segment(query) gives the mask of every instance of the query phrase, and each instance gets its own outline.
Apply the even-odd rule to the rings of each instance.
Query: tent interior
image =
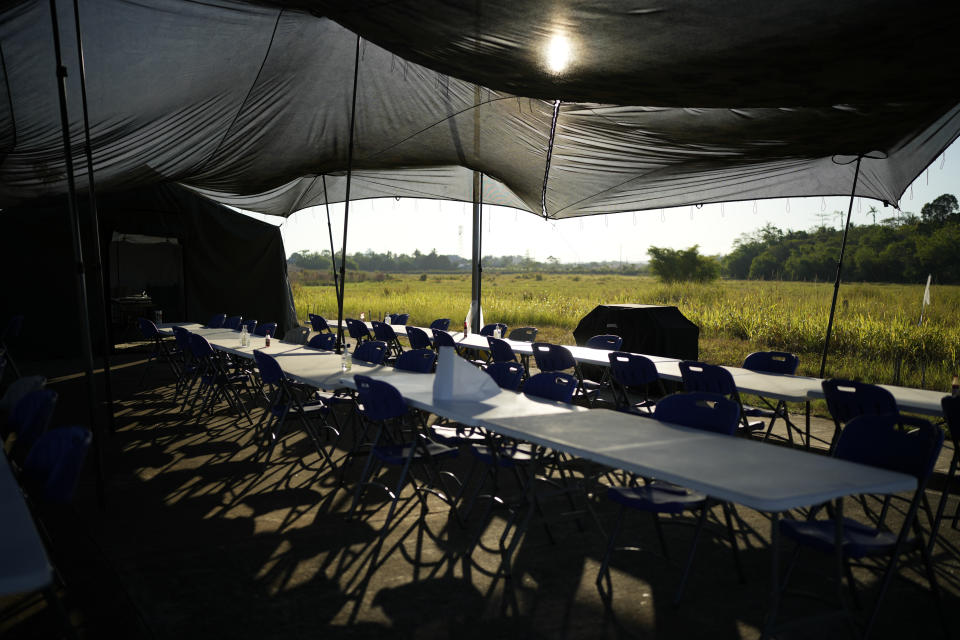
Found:
[[[97,201],[104,261],[105,292],[101,293],[93,269],[87,269],[87,287],[93,336],[98,351],[105,333],[101,322],[104,296],[110,300],[110,334],[114,343],[141,338],[135,327],[136,316],[153,317],[153,310],[162,310],[164,322],[205,319],[216,313],[238,314],[265,322],[277,322],[279,336],[297,323],[286,270],[286,260],[279,228],[214,203],[178,185],[159,185],[100,196]],[[78,303],[75,280],[62,274],[75,273],[68,214],[62,200],[4,210],[5,233],[0,236],[0,267],[7,276],[6,293],[0,302],[0,318],[20,313],[29,317],[16,344],[17,353],[53,356],[78,355]],[[87,212],[82,212],[82,229],[90,229]],[[90,234],[83,234],[89,247]]]

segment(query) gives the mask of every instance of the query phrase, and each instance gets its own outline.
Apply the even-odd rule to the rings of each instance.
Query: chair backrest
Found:
[[[330,332],[331,330],[328,324],[325,319],[321,316],[314,314],[307,314],[313,331],[318,332]]]
[[[255,333],[258,322],[257,319],[247,320],[240,324],[245,325],[249,334],[254,335]]]
[[[577,384],[577,379],[572,375],[560,372],[542,372],[528,378],[524,385],[523,393],[529,396],[570,403]]]
[[[430,338],[425,331],[417,327],[411,326],[406,326],[406,334],[412,349],[429,349],[432,345]]]
[[[517,391],[521,383],[524,372],[524,367],[516,362],[495,362],[485,366],[484,369],[494,380],[500,388],[506,389],[512,391]]]
[[[614,351],[608,354],[610,365],[610,373],[613,380],[625,387],[637,387],[646,385],[659,379],[659,375],[654,362],[645,356],[628,352]]]
[[[822,381],[822,385],[828,409],[839,427],[861,415],[875,415],[894,414],[898,413],[896,401],[890,392],[878,386],[861,382],[838,379],[830,379]]]
[[[189,339],[190,333],[186,328],[176,326],[172,328],[175,340],[178,348],[185,353],[190,352],[190,344]]]
[[[446,346],[453,347],[456,351],[457,347],[457,344],[450,333],[446,331],[437,329],[433,329],[434,345],[438,351],[440,347]]]
[[[263,383],[272,384],[279,384],[284,377],[283,371],[277,361],[272,355],[264,353],[259,350],[254,350],[253,355]]]
[[[23,470],[24,484],[33,499],[48,503],[65,503],[71,500],[75,492],[86,454],[92,441],[92,435],[89,429],[79,426],[67,426],[49,430],[42,434],[32,446],[24,461]]]
[[[662,398],[656,405],[653,416],[657,420],[717,433],[731,435],[736,432],[740,418],[740,409],[738,404],[720,394],[704,392],[690,392],[686,393],[678,393]]]
[[[399,391],[388,383],[359,374],[354,376],[361,413],[371,420],[385,420],[398,417],[407,413],[407,405]]]
[[[58,393],[50,389],[38,389],[25,394],[17,403],[11,412],[9,421],[12,431],[17,434],[17,450],[24,453],[28,452],[32,446],[37,440],[49,427],[58,398]]]
[[[310,328],[297,326],[287,331],[284,337],[284,341],[288,343],[303,345],[307,342],[310,332]]]
[[[392,325],[400,325],[402,326],[407,324],[409,320],[409,313],[393,313],[389,315]]]
[[[917,478],[921,488],[932,472],[944,439],[943,430],[923,419],[906,417],[895,414],[873,415],[865,414],[852,419],[841,432],[834,451],[835,457],[863,464],[909,474]]]
[[[440,318],[433,320],[429,326],[430,329],[438,329],[444,331],[449,331],[450,319],[448,318]]]
[[[791,375],[795,375],[799,364],[799,358],[792,353],[776,351],[762,351],[749,354],[745,359],[742,366],[746,369],[759,372]]]
[[[719,366],[696,361],[680,361],[679,366],[685,392],[703,392],[714,393],[726,396],[738,396],[736,385],[730,372]]]
[[[487,336],[491,357],[494,362],[516,362],[515,354],[509,343],[502,339],[495,338],[491,336]]]
[[[376,365],[382,365],[387,352],[387,344],[382,341],[369,340],[357,346],[352,355],[353,359]]]
[[[159,335],[159,331],[155,324],[148,319],[142,317],[137,320],[140,333],[146,340],[153,340],[157,339]]]
[[[358,340],[370,337],[370,332],[365,323],[353,318],[346,318],[347,328],[349,334],[351,338]]]
[[[537,367],[540,371],[561,371],[572,368],[576,368],[576,361],[568,349],[560,345],[542,342],[535,342],[532,346],[534,356]]]
[[[226,314],[220,313],[222,314],[215,314],[210,318],[205,326],[207,328],[221,328],[226,318]]]
[[[202,336],[191,333],[189,337],[190,343],[190,350],[194,357],[198,359],[206,359],[213,355],[214,352],[208,341]]]
[[[391,325],[378,321],[372,321],[371,324],[372,324],[375,338],[388,343],[397,340],[396,332]]]
[[[269,333],[272,337],[276,337],[277,323],[274,322],[258,325],[253,335],[265,336]]]
[[[960,450],[960,396],[944,396],[941,401],[941,405],[944,418],[948,427],[955,451]]]
[[[237,315],[228,317],[224,320],[222,324],[222,328],[227,329],[239,330],[243,319],[241,315]]]
[[[622,344],[622,337],[611,334],[595,335],[586,341],[584,346],[589,348],[602,349],[611,351],[615,351],[619,350]]]
[[[421,373],[429,373],[433,371],[437,356],[436,352],[429,349],[413,349],[402,352],[396,359],[395,368],[399,370]]]
[[[507,325],[503,323],[490,323],[492,324],[487,324],[483,327],[481,329],[479,333],[484,336],[493,336],[495,329],[499,328],[501,332],[501,336],[505,335],[507,331]]]
[[[511,330],[508,336],[508,339],[518,341],[535,342],[538,331],[537,327],[519,327]]]
[[[307,346],[309,347],[331,351],[335,349],[336,345],[337,337],[334,333],[319,333],[308,340]]]

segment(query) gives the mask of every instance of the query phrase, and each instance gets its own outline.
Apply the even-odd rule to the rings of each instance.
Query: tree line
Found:
[[[931,273],[940,284],[960,283],[960,206],[954,195],[944,194],[923,206],[919,216],[908,212],[870,224],[850,224],[843,268],[843,278],[848,281],[901,282],[919,282]],[[651,271],[665,281],[710,280],[721,275],[733,279],[830,281],[834,279],[843,236],[842,230],[822,226],[806,231],[784,231],[771,224],[738,238],[730,254],[712,257],[700,255],[697,246],[682,250],[653,247],[649,250]],[[872,207],[868,215],[877,213]]]

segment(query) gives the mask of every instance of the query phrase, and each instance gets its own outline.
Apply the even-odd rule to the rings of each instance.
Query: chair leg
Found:
[[[681,601],[693,562],[698,542],[705,524],[708,511],[708,504],[704,503],[701,507],[694,535],[678,588],[673,601],[673,605],[679,605]]]
[[[609,565],[612,553],[625,516],[626,507],[621,505],[614,528],[611,533],[596,579],[596,584],[599,591],[603,594],[602,585],[605,576],[612,595],[612,581],[609,576]]]
[[[746,581],[741,560],[735,531],[733,526],[732,511],[734,508],[732,504],[725,502],[722,505],[728,534],[728,538],[730,545],[739,582],[743,585]]]

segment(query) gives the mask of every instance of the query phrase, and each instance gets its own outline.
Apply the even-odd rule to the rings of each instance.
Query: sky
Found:
[[[551,256],[562,262],[607,261],[648,262],[647,249],[652,246],[680,249],[698,245],[703,255],[729,254],[737,238],[769,224],[788,230],[810,229],[824,223],[842,229],[843,219],[835,211],[847,212],[849,197],[812,197],[751,201],[603,215],[548,221],[528,212],[501,207],[483,206],[482,255],[520,255],[544,262]],[[471,205],[467,203],[393,198],[351,202],[347,254],[368,251],[412,254],[416,250],[469,257],[471,252]],[[900,203],[902,210],[918,214],[922,206],[946,192],[960,197],[960,142],[956,142],[931,164],[904,193]],[[280,224],[287,255],[303,250],[320,251],[331,246],[324,207],[314,207],[300,211],[286,219],[251,214],[274,224]],[[858,225],[872,222],[871,206],[877,207],[876,221],[899,214],[893,207],[885,208],[878,201],[856,198],[851,222]],[[330,206],[334,243],[339,251],[342,240],[343,204]]]

